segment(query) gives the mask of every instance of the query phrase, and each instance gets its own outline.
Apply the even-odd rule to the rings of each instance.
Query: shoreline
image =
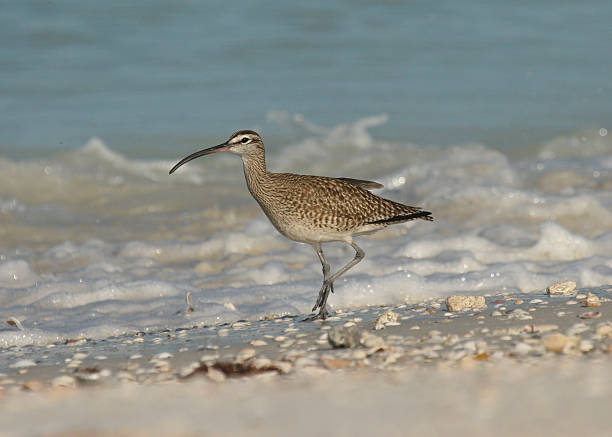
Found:
[[[137,408],[133,402],[146,404],[149,396],[158,397],[160,412],[182,414],[164,398],[217,395],[220,403],[212,409],[231,408],[232,403],[251,396],[266,405],[277,396],[289,396],[297,402],[323,393],[322,384],[344,393],[369,387],[377,398],[398,396],[399,387],[421,387],[420,377],[428,382],[432,394],[417,393],[432,402],[446,402],[458,393],[443,394],[445,385],[477,397],[482,395],[473,391],[482,376],[494,387],[529,391],[531,384],[544,384],[543,390],[561,389],[583,401],[575,407],[589,417],[594,405],[585,397],[585,379],[591,376],[600,382],[588,388],[610,404],[612,397],[612,286],[576,290],[569,296],[551,297],[543,293],[519,293],[486,296],[486,308],[449,312],[443,299],[433,299],[414,304],[391,305],[340,311],[326,321],[304,322],[302,316],[272,318],[251,322],[242,321],[216,326],[124,336],[100,340],[83,340],[55,345],[7,348],[2,363],[11,363],[0,368],[0,400],[4,414],[0,414],[0,429],[11,429],[14,435],[48,435],[44,424],[22,424],[12,421],[11,414],[49,413],[81,399],[83,414],[93,414],[90,403],[107,398],[109,410],[116,404],[116,413],[123,417],[122,408]],[[352,407],[345,412],[358,424],[359,399],[348,396],[335,400]],[[107,435],[101,419],[92,416],[88,435]],[[562,397],[547,397],[543,391],[540,395],[553,408],[562,408],[569,400]],[[142,424],[143,435],[162,435],[158,428]],[[495,402],[503,404],[519,400],[506,397],[498,393]],[[208,435],[178,430],[164,435]],[[57,435],[70,435],[69,420]],[[475,435],[483,435],[466,423],[461,424]],[[467,399],[483,407],[489,401]],[[273,421],[261,428],[273,432]],[[24,407],[35,397],[38,406]],[[608,421],[605,415],[595,422],[602,425]],[[37,432],[25,434],[26,425]],[[127,427],[122,432],[134,435]],[[248,435],[246,427],[239,435]],[[511,387],[513,378],[518,387]]]

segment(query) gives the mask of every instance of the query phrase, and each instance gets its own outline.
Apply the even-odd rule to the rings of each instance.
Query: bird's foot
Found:
[[[318,308],[324,309],[330,290],[333,294],[334,290],[333,287],[333,283],[327,282],[329,281],[324,281],[320,291],[316,302],[312,309],[313,312]]]
[[[320,309],[318,314],[311,316],[306,319],[310,321],[320,319],[324,320],[329,317],[329,313],[326,308],[326,303],[330,292],[334,293],[333,283],[327,281],[324,281],[320,291],[316,302],[311,311],[315,311],[319,308]]]
[[[305,318],[303,321],[307,321],[324,320],[330,316],[330,315],[325,306],[320,309],[320,310],[318,314],[313,314]]]

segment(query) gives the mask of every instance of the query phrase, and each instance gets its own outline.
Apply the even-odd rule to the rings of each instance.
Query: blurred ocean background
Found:
[[[0,29],[0,317],[20,319],[24,329],[0,327],[0,345],[42,344],[74,337],[104,337],[121,333],[308,312],[320,287],[320,265],[311,248],[288,241],[276,233],[247,193],[238,157],[216,155],[192,162],[171,177],[166,173],[176,161],[199,148],[223,142],[235,129],[256,129],[264,137],[270,170],[379,180],[387,187],[377,194],[433,211],[436,222],[401,225],[362,241],[368,257],[339,282],[329,304],[336,308],[404,301],[462,293],[541,290],[552,280],[574,279],[581,287],[612,284],[612,87],[612,3],[601,0],[581,2],[375,1],[291,2],[109,1],[26,1],[3,2]],[[353,257],[350,249],[328,245],[333,269]],[[184,297],[193,292],[195,312],[184,313]]]

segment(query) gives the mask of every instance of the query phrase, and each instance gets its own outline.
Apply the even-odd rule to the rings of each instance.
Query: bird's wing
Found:
[[[342,177],[343,178],[334,178],[343,181],[352,185],[354,185],[367,190],[375,189],[379,189],[384,187],[385,186],[377,182],[350,178],[346,178]]]

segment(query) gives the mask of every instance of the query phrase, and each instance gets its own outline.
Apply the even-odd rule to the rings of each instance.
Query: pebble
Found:
[[[532,350],[534,348],[530,345],[524,342],[518,342],[514,347],[512,350],[513,353],[520,356],[524,356],[529,354]]]
[[[201,366],[202,365],[198,362],[192,362],[179,370],[179,377],[182,378],[186,378],[190,376],[196,372]]]
[[[206,354],[200,357],[200,362],[203,363],[208,363],[213,362],[219,359],[219,354],[215,354]]]
[[[166,373],[171,371],[171,366],[167,361],[163,360],[157,360],[159,361],[154,361],[154,369],[159,372],[162,373]]]
[[[385,347],[385,342],[383,338],[363,330],[361,337],[360,342],[364,347],[369,348],[376,348],[376,349]]]
[[[582,323],[577,323],[573,325],[567,330],[567,335],[574,336],[579,335],[589,330],[590,329],[586,324]]]
[[[579,350],[584,353],[588,353],[594,350],[595,348],[594,343],[589,340],[581,340],[579,344]]]
[[[576,288],[576,282],[569,280],[570,281],[565,281],[552,284],[546,289],[547,294],[551,296],[566,296],[572,294]]]
[[[349,367],[353,365],[353,362],[349,360],[345,359],[324,358],[321,360],[326,369],[333,370],[337,369]]]
[[[249,343],[253,346],[263,346],[267,345],[267,342],[263,340],[257,339],[258,340],[253,340]]]
[[[208,368],[207,374],[206,374],[208,378],[215,382],[224,382],[226,379],[226,375],[221,371],[217,369],[210,367],[212,368]]]
[[[400,316],[396,313],[389,309],[376,319],[375,324],[375,330],[380,330],[391,324],[397,325],[397,322]]]
[[[550,352],[561,353],[567,353],[569,350],[577,345],[579,341],[577,337],[570,337],[559,333],[555,333],[546,336],[542,338],[542,343],[546,350]]]
[[[71,388],[76,388],[77,384],[77,380],[73,377],[68,375],[63,375],[55,378],[51,381],[51,385],[54,387]]]
[[[255,357],[256,353],[255,349],[249,348],[245,348],[238,352],[236,356],[236,362],[241,363],[243,363]]]
[[[259,369],[269,368],[272,364],[272,360],[269,359],[265,357],[258,357],[253,360],[252,364],[254,368]]]
[[[361,330],[356,327],[351,327],[347,328],[338,326],[331,328],[327,336],[327,339],[330,345],[335,348],[354,348],[360,345],[361,334]]]
[[[527,320],[533,319],[533,317],[526,311],[520,308],[517,308],[507,313],[508,319]]]
[[[35,380],[31,380],[23,383],[21,387],[22,390],[27,391],[38,391],[43,388],[43,384],[39,381]]]
[[[471,309],[481,309],[486,308],[486,304],[484,296],[474,296],[458,295],[454,295],[446,298],[446,304],[448,311],[454,312],[461,311],[466,308]]]
[[[582,319],[595,319],[601,317],[601,312],[597,311],[590,311],[581,314],[578,316]]]
[[[28,359],[22,359],[10,365],[9,367],[18,369],[23,368],[36,366],[36,362],[32,360]]]
[[[581,304],[586,307],[597,307],[601,306],[601,303],[599,297],[595,295],[590,292],[588,292],[585,299],[581,301]]]
[[[601,336],[607,336],[612,337],[612,324],[608,323],[598,325],[596,329],[596,333]]]
[[[173,355],[171,353],[167,352],[162,352],[157,354],[156,354],[153,359],[154,360],[165,360],[173,357]]]

